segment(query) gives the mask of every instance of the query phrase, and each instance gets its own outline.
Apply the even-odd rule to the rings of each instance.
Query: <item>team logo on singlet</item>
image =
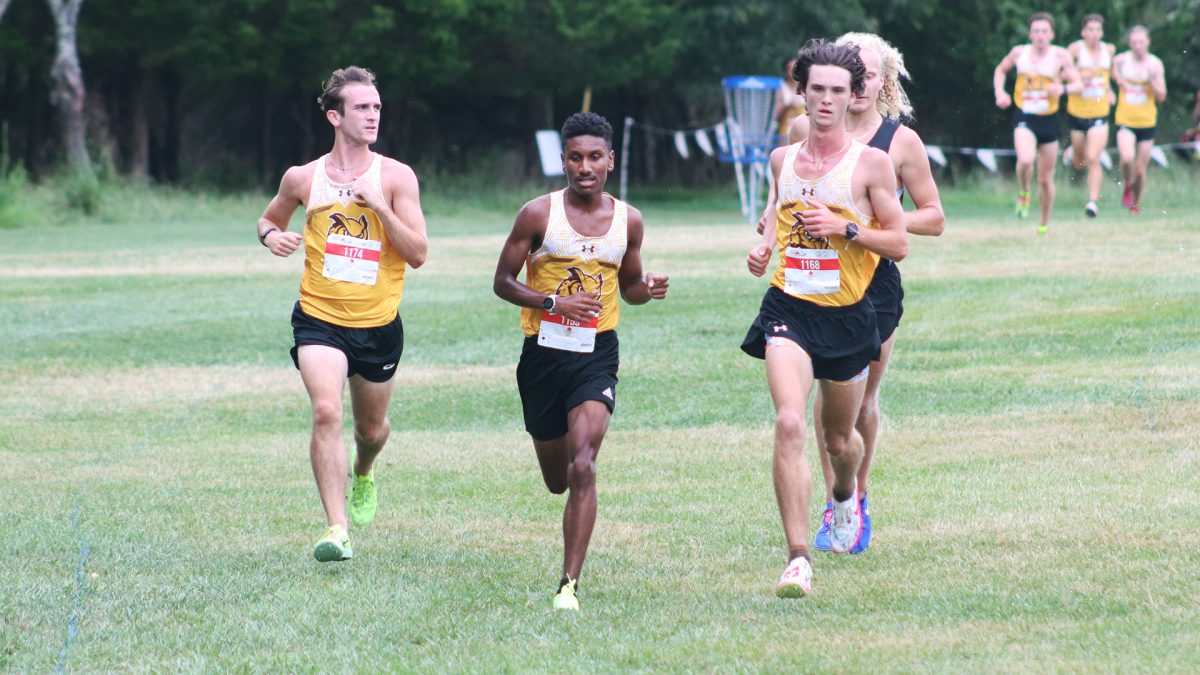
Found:
[[[369,239],[369,224],[365,214],[361,215],[357,218],[349,218],[341,213],[334,212],[328,216],[332,222],[327,232],[327,237],[330,235],[342,235],[352,237],[359,239]]]
[[[790,247],[813,249],[826,249],[830,248],[830,244],[827,238],[821,237],[811,237],[805,230],[801,220],[801,211],[791,211],[790,214],[793,219],[789,232],[788,245]]]
[[[586,273],[579,266],[571,266],[566,269],[567,277],[561,281],[556,289],[555,294],[559,296],[569,296],[581,292],[593,293],[598,297],[602,296],[605,275],[601,272],[594,276]]]

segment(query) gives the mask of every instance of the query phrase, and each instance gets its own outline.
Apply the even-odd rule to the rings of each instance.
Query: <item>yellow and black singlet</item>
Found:
[[[1149,64],[1136,62],[1131,53],[1127,53],[1127,57],[1121,60],[1119,68],[1121,83],[1116,109],[1115,119],[1116,125],[1139,129],[1155,127],[1157,122],[1157,102],[1152,88]]]
[[[812,180],[801,179],[795,172],[795,160],[807,141],[791,145],[785,156],[779,177],[776,222],[776,241],[780,256],[780,263],[770,283],[790,296],[821,306],[832,307],[849,306],[861,301],[878,265],[880,256],[860,245],[855,245],[840,236],[825,238],[811,238],[805,233],[798,214],[810,208],[813,202],[822,203],[840,218],[854,222],[858,227],[879,229],[879,224],[874,218],[864,215],[855,204],[851,187],[852,177],[860,156],[867,146],[855,141],[835,167],[822,177]]]
[[[619,291],[618,272],[626,251],[628,210],[627,204],[608,195],[614,202],[611,226],[604,235],[588,236],[578,233],[569,223],[564,206],[565,190],[549,194],[551,203],[546,230],[541,246],[527,257],[526,284],[539,293],[564,297],[580,291],[597,293],[602,306],[599,316],[590,322],[578,323],[540,308],[522,308],[521,321],[523,332],[528,337],[537,336],[540,345],[571,351],[590,351],[595,334],[615,330],[619,319]]]
[[[1052,96],[1049,91],[1050,85],[1059,81],[1060,62],[1055,51],[1062,48],[1052,46],[1040,61],[1033,62],[1033,45],[1026,45],[1016,60],[1016,84],[1013,98],[1017,108],[1028,115],[1053,115],[1059,110],[1059,97]]]
[[[395,319],[402,296],[406,262],[393,248],[377,213],[352,195],[348,184],[338,184],[327,178],[324,156],[316,161],[307,206],[304,230],[305,268],[300,287],[300,305],[306,315],[343,327],[366,328],[386,325]],[[376,153],[365,175],[382,194],[381,174],[382,157]]]
[[[1089,51],[1085,43],[1079,43],[1078,57],[1075,65],[1084,86],[1080,94],[1068,94],[1067,113],[1077,118],[1088,119],[1106,117],[1111,111],[1108,97],[1112,55],[1105,44],[1101,43],[1099,57]]]

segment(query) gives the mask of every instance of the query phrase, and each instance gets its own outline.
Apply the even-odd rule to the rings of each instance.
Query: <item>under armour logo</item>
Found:
[[[815,197],[816,195],[816,191],[815,187],[803,187],[799,189],[800,196]]]
[[[585,244],[581,246],[581,252],[586,253],[594,254],[596,246],[593,244],[589,245]]]
[[[788,330],[787,326],[783,324],[777,324],[772,327],[773,332],[779,333],[784,332]]]

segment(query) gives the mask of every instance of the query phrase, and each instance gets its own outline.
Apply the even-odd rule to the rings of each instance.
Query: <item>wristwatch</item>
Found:
[[[556,300],[556,295],[548,295],[543,299],[542,305],[545,310],[551,314],[555,314]]]
[[[278,227],[270,227],[264,232],[259,235],[259,241],[263,246],[267,246],[265,242],[266,237],[273,232],[279,231]]]
[[[851,241],[857,237],[859,232],[857,225],[853,222],[847,220],[846,227],[846,231],[844,237],[847,241]]]

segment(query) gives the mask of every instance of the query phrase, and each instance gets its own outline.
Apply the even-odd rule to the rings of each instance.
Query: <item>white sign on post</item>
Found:
[[[535,136],[543,173],[545,177],[563,176],[561,153],[562,149],[560,133],[555,130],[537,130]]]

